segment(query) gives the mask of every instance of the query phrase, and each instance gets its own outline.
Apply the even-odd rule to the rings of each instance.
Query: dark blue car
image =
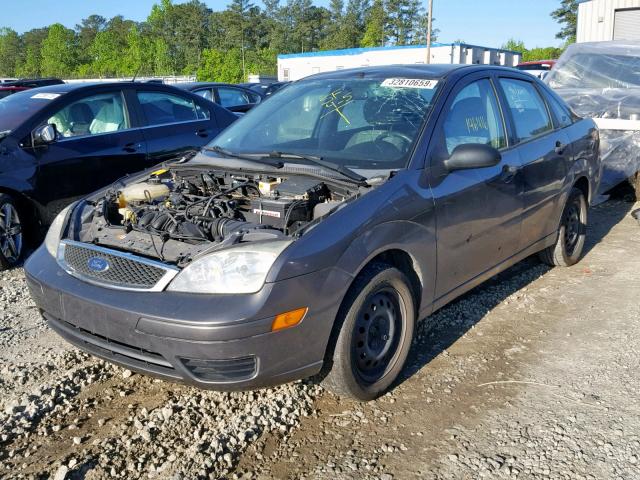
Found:
[[[366,68],[325,73],[294,83],[232,125],[188,163],[168,163],[93,194],[59,214],[44,243],[25,264],[30,291],[51,327],[67,340],[96,355],[139,371],[216,390],[267,386],[322,373],[325,384],[335,392],[364,400],[375,398],[391,386],[405,364],[417,321],[494,275],[535,252],[548,264],[567,266],[579,261],[585,242],[588,207],[600,181],[599,138],[593,121],[577,118],[558,97],[536,78],[512,69],[478,66],[420,66]]]
[[[39,227],[48,225],[60,210],[72,201],[102,187],[127,174],[143,170],[155,164],[199,149],[237,118],[228,111],[196,95],[163,85],[132,83],[106,83],[102,84],[65,84],[49,86],[17,93],[0,101],[0,269],[9,267],[18,261],[23,250],[24,232],[36,239]]]

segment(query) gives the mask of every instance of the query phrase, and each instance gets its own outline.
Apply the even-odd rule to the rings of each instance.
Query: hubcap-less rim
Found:
[[[574,252],[582,232],[581,209],[580,200],[576,199],[568,208],[565,218],[565,246],[567,254],[571,256]]]
[[[18,214],[14,206],[9,203],[5,203],[0,209],[0,250],[5,259],[11,263],[15,263],[20,257],[22,250],[22,228]]]
[[[400,306],[401,299],[395,290],[387,287],[374,292],[367,300],[360,310],[356,321],[353,342],[355,361],[355,366],[360,377],[367,383],[374,383],[384,376],[398,348],[399,340],[402,334],[402,321],[403,312]]]

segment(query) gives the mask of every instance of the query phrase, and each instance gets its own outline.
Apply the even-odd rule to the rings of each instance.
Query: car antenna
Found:
[[[131,82],[135,82],[138,75],[141,69],[141,66],[139,66],[135,73]]]

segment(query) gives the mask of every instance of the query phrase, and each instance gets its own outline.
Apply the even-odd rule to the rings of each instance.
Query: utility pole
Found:
[[[427,59],[426,63],[429,64],[431,63],[431,47],[432,27],[433,5],[433,0],[428,0],[428,17],[427,40]]]

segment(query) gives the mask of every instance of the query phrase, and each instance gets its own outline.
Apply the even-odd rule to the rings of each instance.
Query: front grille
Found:
[[[256,374],[257,366],[256,356],[248,356],[234,359],[215,360],[195,359],[182,358],[181,361],[190,372],[200,380],[204,381],[225,383],[251,379]]]
[[[67,272],[79,278],[110,287],[131,290],[162,290],[177,273],[177,269],[164,264],[125,253],[76,242],[66,241],[61,244],[58,260]],[[96,264],[102,268],[91,268]]]

